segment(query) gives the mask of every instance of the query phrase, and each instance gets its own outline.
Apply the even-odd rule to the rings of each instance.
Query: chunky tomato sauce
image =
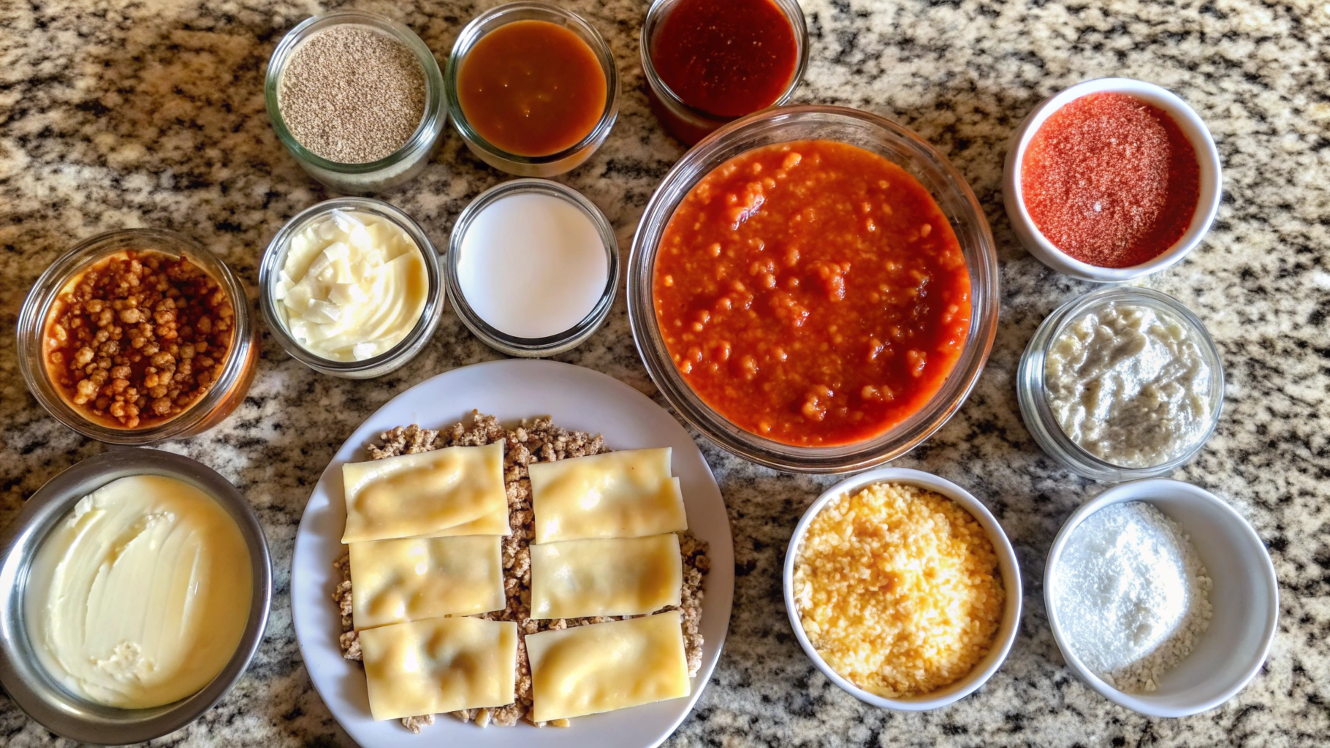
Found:
[[[725,163],[699,182],[679,205],[664,232],[653,273],[654,307],[666,345],[679,371],[702,400],[739,427],[778,442],[801,446],[845,445],[876,437],[916,413],[936,394],[958,360],[970,327],[971,309],[969,273],[954,231],[927,190],[904,170],[876,154],[845,144],[815,139],[756,148]]]

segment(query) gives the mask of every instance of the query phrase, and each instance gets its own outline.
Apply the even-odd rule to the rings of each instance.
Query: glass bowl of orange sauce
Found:
[[[453,124],[473,154],[494,168],[523,177],[551,177],[574,169],[590,157],[608,137],[618,114],[619,76],[611,50],[599,32],[578,14],[546,3],[522,1],[498,6],[479,15],[461,31],[445,69],[445,81],[450,92],[449,109]]]
[[[634,239],[628,266],[628,307],[635,342],[651,377],[677,414],[722,447],[758,464],[794,472],[841,472],[868,468],[904,454],[940,428],[960,408],[978,378],[994,341],[999,301],[995,243],[981,207],[965,180],[933,147],[905,127],[876,115],[842,107],[793,106],[766,110],[741,119],[709,135],[678,162],[649,201]]]

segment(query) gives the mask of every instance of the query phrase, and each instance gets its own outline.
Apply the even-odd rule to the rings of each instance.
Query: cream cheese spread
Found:
[[[414,327],[423,313],[430,284],[423,252],[401,227],[386,219],[366,212],[333,210],[304,226],[292,239],[273,293],[290,333],[300,346],[323,358],[341,362],[360,361],[383,354],[401,342]]]
[[[253,584],[248,547],[235,521],[206,493],[187,483],[170,477],[143,475],[117,479],[80,500],[43,541],[32,561],[25,597],[26,620],[31,644],[47,673],[71,692],[95,703],[132,710],[169,704],[198,692],[216,677],[235,653],[249,617]]]
[[[1129,468],[1155,467],[1181,455],[1207,435],[1213,401],[1210,393],[1212,372],[1199,345],[1183,322],[1144,306],[1111,304],[1070,322],[1048,350],[1045,363],[1046,399],[1064,433],[1087,452],[1113,465]]]

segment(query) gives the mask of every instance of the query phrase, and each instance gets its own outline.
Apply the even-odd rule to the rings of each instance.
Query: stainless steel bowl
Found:
[[[265,537],[257,518],[244,496],[219,473],[187,457],[150,449],[119,449],[87,459],[57,475],[38,490],[11,524],[0,532],[0,683],[22,710],[51,731],[68,739],[102,745],[118,745],[142,742],[163,736],[191,723],[219,701],[246,670],[264,634],[271,598],[271,562]],[[167,476],[193,484],[211,496],[235,520],[248,547],[254,584],[250,615],[237,650],[222,671],[202,690],[175,703],[148,709],[129,710],[104,706],[76,697],[60,686],[42,667],[30,643],[23,610],[28,569],[34,555],[51,530],[89,493],[118,478],[145,474]]]

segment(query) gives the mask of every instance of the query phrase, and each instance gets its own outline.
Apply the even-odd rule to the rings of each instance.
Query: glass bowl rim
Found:
[[[932,146],[908,128],[882,116],[843,106],[799,105],[766,109],[731,122],[705,137],[676,163],[650,198],[634,236],[628,267],[628,311],[634,342],[651,379],[679,417],[727,451],[760,465],[790,472],[835,473],[865,469],[890,461],[908,452],[941,428],[964,403],[980,377],[996,337],[999,297],[996,245],[982,207],[962,175]],[[679,202],[718,162],[704,172],[689,174],[719,151],[745,137],[787,127],[809,119],[822,119],[862,128],[904,149],[937,172],[965,213],[955,220],[972,234],[970,244],[957,232],[971,278],[972,317],[970,331],[957,363],[933,398],[915,413],[878,436],[855,443],[825,447],[799,447],[766,439],[737,427],[700,399],[679,373],[664,347],[655,317],[651,288],[656,246],[646,246],[651,234],[660,235]]]
[[[264,249],[259,269],[260,307],[268,327],[282,348],[292,357],[314,370],[328,375],[354,378],[380,376],[406,363],[417,353],[421,344],[431,335],[445,305],[447,295],[436,250],[421,226],[404,211],[380,199],[362,196],[345,196],[322,201],[304,209],[283,224]],[[426,301],[419,318],[408,333],[390,349],[374,357],[359,361],[339,361],[322,357],[306,349],[288,332],[271,289],[280,276],[278,263],[285,259],[291,239],[306,225],[335,210],[351,212],[363,210],[382,217],[402,229],[416,246],[424,261],[429,284]]]
[[[447,108],[454,127],[468,144],[493,158],[525,167],[555,164],[574,157],[604,140],[617,120],[620,94],[620,76],[612,50],[602,34],[583,16],[573,11],[538,0],[519,0],[487,9],[461,28],[444,69],[445,86],[455,94],[449,97]],[[554,153],[540,156],[525,156],[508,152],[489,142],[472,127],[456,94],[461,67],[472,48],[489,33],[504,25],[523,20],[543,20],[565,27],[576,26],[578,37],[587,44],[600,64],[606,83],[606,100],[600,116],[589,132],[573,145]],[[547,14],[557,20],[525,18],[502,19],[504,15],[523,11]],[[481,26],[495,19],[501,19],[497,25],[483,33],[478,32]]]
[[[37,279],[25,297],[18,316],[17,333],[18,360],[20,371],[30,393],[47,412],[67,427],[84,436],[107,444],[145,446],[179,437],[205,422],[216,407],[226,400],[235,385],[244,380],[247,367],[258,364],[250,359],[257,346],[250,299],[238,277],[219,257],[185,234],[173,230],[156,228],[131,228],[103,232],[84,239],[58,257]],[[207,392],[179,414],[159,423],[141,428],[127,429],[108,426],[88,418],[67,402],[51,381],[46,365],[43,338],[52,305],[68,283],[96,263],[116,253],[136,249],[184,257],[197,264],[223,288],[231,299],[234,312],[233,337],[222,372]]]

